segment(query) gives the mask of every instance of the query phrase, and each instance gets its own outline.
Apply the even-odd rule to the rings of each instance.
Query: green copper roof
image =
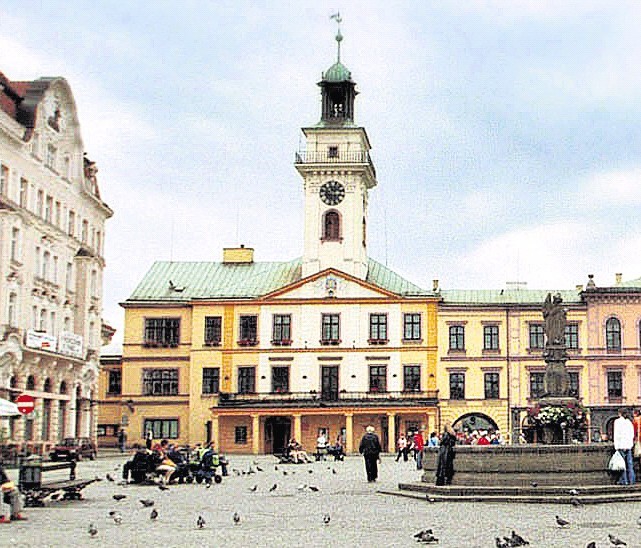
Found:
[[[335,62],[323,75],[323,81],[334,82],[351,81],[351,72],[340,62]]]
[[[618,287],[633,288],[641,288],[641,278],[637,278],[637,279],[622,282]]]
[[[286,262],[256,262],[245,264],[214,262],[155,262],[131,295],[126,301],[150,301],[183,302],[199,299],[222,299],[255,298],[270,293],[302,279],[301,258]],[[379,263],[370,259],[366,281],[381,288],[402,296],[427,296],[432,295]]]
[[[559,290],[555,289],[545,290],[515,289],[506,289],[502,290],[444,290],[440,292],[443,299],[443,304],[482,305],[529,304],[542,304],[548,293],[555,294],[559,292],[565,304],[576,304],[581,303],[580,292],[576,290]]]

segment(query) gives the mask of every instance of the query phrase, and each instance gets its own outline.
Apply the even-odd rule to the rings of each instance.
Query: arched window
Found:
[[[51,392],[51,380],[48,378],[47,378],[44,383],[43,387],[43,391],[46,392]]]
[[[62,394],[67,394],[67,385],[65,381],[62,381],[60,384],[59,393]]]
[[[35,388],[35,379],[33,375],[30,375],[27,379],[26,386],[26,390],[34,390]]]
[[[338,241],[340,238],[340,216],[338,212],[334,211],[329,211],[324,215],[323,232],[323,240]]]
[[[610,351],[621,351],[621,326],[620,322],[617,318],[611,317],[606,322],[606,349]]]
[[[9,326],[13,327],[17,327],[17,294],[13,292],[9,294],[8,311],[8,322]]]

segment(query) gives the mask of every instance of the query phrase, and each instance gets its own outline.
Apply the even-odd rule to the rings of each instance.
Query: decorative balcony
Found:
[[[360,392],[350,392],[344,391],[323,393],[314,391],[304,392],[275,393],[271,392],[244,394],[228,393],[219,393],[219,407],[235,408],[244,407],[263,407],[267,406],[276,407],[340,407],[346,405],[354,405],[375,407],[386,406],[399,406],[414,407],[435,406],[438,401],[438,389],[428,391]]]
[[[331,151],[327,150],[321,151],[309,151],[303,150],[295,153],[295,163],[299,164],[314,163],[348,163],[371,164],[371,158],[368,151]]]

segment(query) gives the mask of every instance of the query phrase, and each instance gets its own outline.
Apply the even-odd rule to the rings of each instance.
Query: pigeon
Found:
[[[122,494],[114,494],[113,497],[114,500],[119,501],[120,501],[126,498],[126,495]]]
[[[538,482],[534,481],[533,481],[531,482],[530,483],[531,487],[536,488],[538,486]]]
[[[329,514],[327,513],[326,512],[323,516],[323,523],[326,525],[330,523],[331,518]]]
[[[263,472],[264,471],[263,468],[262,468],[258,466],[256,466],[256,470],[259,472]]]
[[[140,499],[140,501],[139,501],[143,506],[144,507],[151,507],[156,503],[152,500],[146,499]]]
[[[313,485],[309,485],[309,489],[314,492],[318,492],[319,490],[319,488],[318,487]]]
[[[307,489],[307,484],[301,484],[297,486],[297,489],[300,491],[305,491],[303,490]]]
[[[435,543],[439,543],[438,538],[435,537],[432,529],[426,529],[415,534],[414,536],[417,540],[417,542],[430,543],[428,544]]]
[[[511,546],[510,545],[507,540],[501,540],[501,538],[497,537],[496,538],[496,543],[495,541],[496,548],[508,548]]]
[[[580,492],[576,489],[571,489],[569,492],[570,495],[573,496],[577,496],[579,493]]]
[[[562,528],[566,527],[570,525],[570,522],[563,519],[556,515],[555,517],[557,525]]]
[[[206,482],[205,484],[205,488],[208,489],[210,489],[212,485],[212,483],[210,482]]]
[[[596,542],[593,541],[587,544],[586,548],[596,548]]]
[[[159,484],[158,486],[161,491],[168,491],[170,488],[163,484]]]
[[[258,486],[257,485],[256,483],[253,487],[249,488],[250,493],[251,492],[255,492],[256,491]]]
[[[310,469],[307,471],[311,474],[314,472],[312,471],[314,470]]]
[[[627,543],[618,538],[611,534],[608,534],[608,538],[610,542],[613,546],[627,546]]]
[[[275,483],[269,490],[269,492],[272,492],[276,490],[277,488],[277,484]]]
[[[332,468],[332,474],[337,474],[337,473],[336,469]]]
[[[637,520],[637,525],[641,527],[641,515]]]
[[[531,544],[527,541],[513,530],[512,530],[511,534],[510,541],[512,547],[525,546]]]
[[[98,534],[98,530],[93,523],[90,523],[88,530],[88,532],[92,538],[96,536]]]
[[[152,511],[150,515],[150,519],[152,520],[156,520],[158,517],[158,512],[156,509],[152,509]]]
[[[121,525],[122,521],[122,515],[119,513],[115,511],[112,511],[108,513],[112,518],[115,524],[117,525]]]
[[[239,512],[235,512],[233,515],[233,521],[236,525],[240,523],[241,519],[240,515],[237,513]]]
[[[288,472],[285,470],[283,470],[283,475],[286,476],[288,475]]]
[[[201,515],[199,515],[197,520],[197,524],[196,524],[199,529],[203,529],[204,528],[206,523],[204,519]]]
[[[426,498],[427,502],[432,503],[434,503],[436,501],[435,497],[432,496],[428,494],[427,493]]]
[[[570,500],[571,504],[576,507],[578,507],[582,505],[582,502],[577,498],[576,497],[572,497]]]
[[[106,475],[106,479],[111,482],[114,482],[115,480],[108,472]]]

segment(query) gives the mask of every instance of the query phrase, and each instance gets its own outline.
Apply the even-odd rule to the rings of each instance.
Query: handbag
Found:
[[[636,441],[633,448],[633,456],[636,458],[641,458],[641,441]]]
[[[618,450],[615,451],[610,460],[608,464],[608,469],[612,471],[622,472],[626,470],[626,465],[625,460]]]

